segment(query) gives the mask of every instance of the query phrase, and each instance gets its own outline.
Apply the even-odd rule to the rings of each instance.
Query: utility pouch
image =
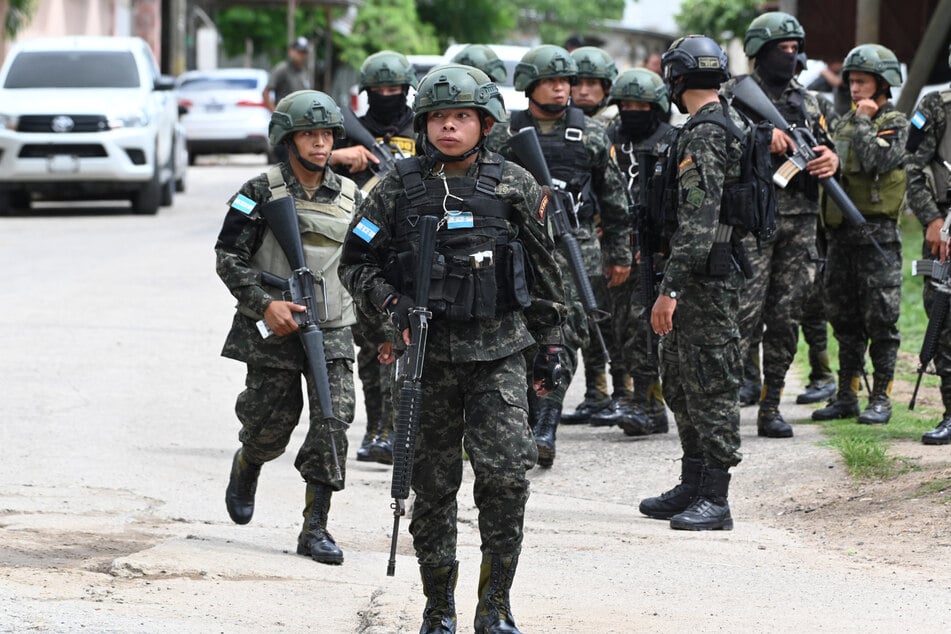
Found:
[[[506,266],[497,269],[504,277],[498,278],[500,289],[505,289],[504,295],[505,301],[501,303],[505,308],[512,309],[526,308],[532,304],[529,289],[531,282],[531,275],[533,271],[522,244],[517,241],[509,242],[505,251]]]
[[[708,257],[705,274],[712,277],[727,277],[733,268],[733,251],[731,242],[714,242]]]

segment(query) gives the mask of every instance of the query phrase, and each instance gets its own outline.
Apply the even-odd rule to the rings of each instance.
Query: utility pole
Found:
[[[897,104],[898,109],[910,115],[916,103],[918,95],[928,79],[933,65],[937,59],[943,64],[943,46],[946,35],[951,29],[951,0],[941,0],[935,9],[909,68],[908,76]]]
[[[868,43],[879,43],[879,27],[880,5],[879,0],[857,0],[856,5],[856,15],[855,36],[857,45]]]

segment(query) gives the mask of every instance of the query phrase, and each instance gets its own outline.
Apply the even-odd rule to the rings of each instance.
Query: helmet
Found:
[[[533,48],[527,52],[516,66],[513,79],[515,90],[528,93],[537,81],[546,78],[567,77],[574,83],[578,70],[576,62],[564,48],[552,45],[542,45]]]
[[[577,77],[582,78],[592,78],[605,80],[609,83],[614,81],[618,74],[618,70],[610,56],[602,49],[590,45],[573,50],[570,54],[576,63],[578,68]]]
[[[727,68],[727,56],[718,44],[708,37],[701,35],[689,35],[677,39],[662,56],[662,66],[665,82],[670,86],[673,80],[681,76],[692,77],[709,77],[721,83],[729,78],[729,72]]]
[[[752,21],[746,32],[744,39],[744,50],[747,57],[751,58],[755,57],[766,43],[775,41],[798,40],[800,52],[804,49],[805,31],[797,19],[792,15],[781,12],[768,12],[759,16]]]
[[[654,104],[664,113],[669,113],[670,107],[667,88],[660,76],[648,69],[629,69],[620,74],[614,82],[609,94],[608,104],[615,104],[621,101],[639,101]]]
[[[427,113],[438,110],[454,108],[474,108],[482,111],[492,117],[498,122],[506,122],[507,118],[503,100],[497,87],[484,72],[472,66],[451,63],[434,67],[420,82],[415,96],[414,107],[415,114],[414,129],[418,132],[424,131]]]
[[[369,56],[362,65],[360,70],[359,87],[360,91],[373,87],[397,85],[409,85],[415,88],[418,82],[416,72],[413,66],[403,54],[390,50],[384,50]]]
[[[319,129],[333,129],[337,138],[344,138],[345,134],[342,114],[338,106],[330,96],[322,92],[311,90],[300,90],[292,93],[281,99],[272,113],[269,125],[268,134],[272,147],[282,143],[288,135],[296,131]]]
[[[886,82],[889,86],[896,87],[900,86],[902,82],[901,66],[896,56],[889,48],[876,44],[865,44],[856,47],[850,51],[843,62],[842,73],[844,81],[848,81],[848,72],[853,71],[859,71],[878,76]]]
[[[486,45],[478,44],[469,44],[459,51],[451,60],[452,63],[461,64],[471,66],[483,71],[487,75],[495,82],[504,82],[507,76],[507,70],[504,63],[499,58],[493,49]]]

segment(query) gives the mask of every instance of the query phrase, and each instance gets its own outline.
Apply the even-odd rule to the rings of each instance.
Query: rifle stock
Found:
[[[292,197],[283,197],[264,204],[258,209],[285,255],[292,270],[291,276],[286,280],[267,272],[262,272],[261,277],[263,282],[281,289],[290,302],[305,307],[304,312],[295,312],[293,316],[299,327],[298,333],[304,349],[310,375],[318,399],[321,417],[328,425],[336,477],[342,480],[342,472],[339,462],[334,432],[344,430],[349,426],[346,422],[336,417],[333,411],[331,391],[324,346],[324,338],[318,324],[320,319],[316,298],[316,288],[313,273],[307,268],[294,201]]]
[[[591,329],[595,335],[606,361],[610,363],[610,356],[598,323],[610,315],[598,308],[596,298],[585,268],[579,244],[571,229],[571,225],[562,199],[554,187],[552,178],[543,154],[535,129],[527,126],[509,138],[509,145],[518,163],[531,173],[540,184],[549,188],[552,192],[549,216],[553,234],[565,248],[573,278],[584,309],[591,323]]]
[[[395,166],[396,160],[389,148],[377,140],[366,128],[349,108],[345,107],[341,109],[343,115],[345,132],[348,138],[359,143],[372,152],[380,162],[377,168],[377,174],[381,175],[387,172]]]
[[[386,575],[395,576],[396,553],[400,520],[405,513],[405,502],[410,493],[415,454],[415,447],[422,405],[422,378],[428,335],[428,323],[432,315],[427,306],[434,253],[437,218],[428,214],[419,218],[419,246],[416,276],[416,304],[410,311],[410,344],[404,356],[406,361],[405,372],[400,391],[393,446],[393,467],[391,485],[392,508],[394,520],[391,538],[391,548]]]
[[[776,128],[784,132],[793,140],[795,148],[788,161],[777,170],[773,177],[773,181],[778,187],[785,188],[793,177],[805,168],[807,163],[818,156],[812,148],[819,145],[814,136],[810,130],[790,125],[758,85],[749,75],[737,81],[733,88],[734,98],[750,112],[768,121]],[[819,181],[826,193],[842,212],[846,220],[851,224],[862,229],[864,234],[883,257],[887,259],[885,252],[869,232],[866,219],[851,200],[834,177],[822,177]]]

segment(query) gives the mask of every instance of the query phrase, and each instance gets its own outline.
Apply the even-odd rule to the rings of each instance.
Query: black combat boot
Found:
[[[669,424],[667,410],[662,391],[662,386],[658,379],[651,382],[648,388],[648,402],[646,410],[652,426],[651,434],[668,433],[669,429]]]
[[[767,383],[763,389],[757,419],[757,428],[758,436],[770,438],[788,438],[793,436],[793,429],[784,419],[779,409],[784,386]]]
[[[797,396],[796,404],[809,404],[830,400],[836,392],[836,383],[830,367],[830,359],[827,350],[814,351],[811,347],[809,353],[810,370],[809,382],[804,391]]]
[[[826,407],[813,411],[811,416],[813,420],[819,421],[851,418],[859,416],[858,394],[861,376],[858,372],[846,371],[840,371],[838,391],[834,400],[830,401]]]
[[[483,553],[478,590],[478,601],[474,623],[475,634],[521,634],[515,623],[511,610],[509,594],[517,566],[518,555],[510,556]]]
[[[891,377],[887,377],[880,375],[874,375],[872,393],[867,407],[858,417],[858,423],[863,424],[887,424],[890,419],[892,411],[890,396],[892,381]]]
[[[374,458],[371,454],[371,448],[375,439],[380,433],[383,426],[383,396],[380,390],[372,390],[364,390],[364,398],[367,421],[366,431],[360,446],[356,453],[356,460],[363,462],[375,462]]]
[[[647,384],[633,380],[629,399],[619,399],[616,406],[609,407],[610,413],[606,412],[601,413],[603,417],[600,421],[605,427],[609,424],[617,424],[626,436],[639,436],[651,434],[653,426],[647,410],[649,396]]]
[[[306,487],[305,499],[306,505],[303,513],[304,519],[303,529],[298,538],[297,554],[309,556],[317,562],[332,565],[338,565],[343,563],[343,554],[326,528],[331,499],[332,490],[329,486],[322,484],[312,484],[308,483]]]
[[[584,399],[576,408],[574,412],[562,414],[561,423],[569,425],[582,424],[587,424],[591,415],[599,412],[609,405],[611,401],[607,393],[607,377],[604,366],[589,368],[585,365],[585,378],[586,390]]]
[[[739,391],[739,401],[741,406],[748,406],[757,404],[760,399],[762,387],[761,380],[761,372],[758,346],[751,347],[744,362],[743,373],[743,382]]]
[[[538,466],[549,469],[553,464],[555,457],[556,432],[562,408],[560,403],[552,399],[546,398],[539,398],[534,429],[534,435],[538,452]]]
[[[234,455],[225,499],[227,510],[230,517],[236,524],[243,525],[249,523],[253,515],[257,482],[262,465],[248,462],[243,456],[243,452],[240,448]]]
[[[934,430],[924,433],[921,440],[923,444],[932,445],[945,445],[951,443],[951,415],[947,414]]]
[[[682,460],[681,482],[672,489],[665,492],[659,496],[645,499],[640,502],[639,511],[646,516],[656,519],[668,519],[682,512],[689,507],[697,495],[700,483],[703,464],[701,458],[685,457]]]
[[[376,426],[373,422],[368,421],[366,432],[361,442],[361,446],[356,450],[356,460],[364,462],[373,462],[374,460],[371,454],[371,447],[376,437]]]
[[[683,512],[674,516],[670,520],[670,528],[680,530],[733,530],[733,523],[727,498],[729,485],[731,477],[726,469],[704,467],[701,482],[697,496],[690,506]]]
[[[458,575],[458,560],[448,565],[440,566],[419,566],[424,594],[428,598],[423,614],[423,622],[420,629],[419,634],[455,634],[457,621],[454,598],[454,593]]]

